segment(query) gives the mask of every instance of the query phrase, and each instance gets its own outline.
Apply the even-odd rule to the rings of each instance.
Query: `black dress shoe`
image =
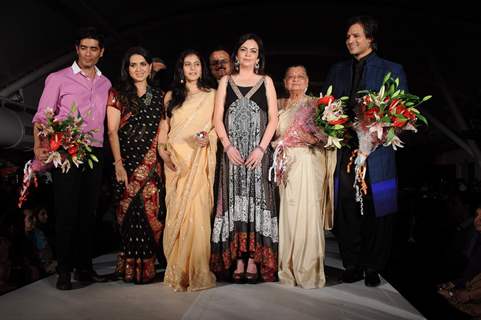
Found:
[[[239,284],[244,284],[246,281],[246,274],[245,272],[239,273],[235,273],[235,271],[232,275],[232,279],[234,283]]]
[[[365,277],[364,282],[366,286],[371,287],[377,287],[380,283],[380,279],[379,275],[377,271],[372,269],[367,269],[365,273]]]
[[[246,282],[249,284],[254,284],[258,283],[258,273],[252,273],[246,272]]]
[[[108,281],[115,281],[122,280],[124,275],[119,272],[115,271],[115,272],[108,274],[104,275],[102,275],[106,277]]]
[[[60,272],[57,280],[56,287],[59,290],[70,290],[72,289],[71,278],[71,273],[69,272],[62,272],[61,274]]]
[[[363,279],[363,273],[361,268],[357,267],[349,267],[345,269],[342,274],[342,281],[345,283],[353,283]]]
[[[107,276],[100,275],[98,274],[93,270],[76,270],[74,274],[74,279],[80,282],[85,284],[89,283],[98,282],[106,282],[109,280]]]

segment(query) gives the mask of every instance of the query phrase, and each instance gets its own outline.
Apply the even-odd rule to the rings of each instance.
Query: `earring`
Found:
[[[240,71],[239,70],[240,63],[237,57],[236,58],[234,63],[234,67],[236,71]]]
[[[180,76],[180,83],[183,84],[184,82],[184,76],[182,73]]]
[[[259,70],[260,66],[259,67],[259,62],[256,62],[255,67],[255,73],[257,74]]]

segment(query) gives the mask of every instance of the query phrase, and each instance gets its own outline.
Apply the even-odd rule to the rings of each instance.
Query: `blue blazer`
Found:
[[[370,154],[367,160],[369,179],[374,205],[375,215],[379,217],[394,213],[398,211],[397,196],[397,180],[395,156],[395,151],[390,147],[379,146],[374,152]],[[393,62],[378,57],[375,53],[371,53],[366,59],[362,76],[359,86],[360,90],[379,90],[386,73],[391,72],[392,77],[400,79],[399,89],[407,90],[407,80],[402,66]],[[333,85],[333,94],[336,98],[343,96],[349,96],[352,84],[353,61],[352,59],[335,64],[330,70],[324,84],[323,93],[329,85]],[[336,173],[335,190],[335,206],[338,207],[338,193],[339,195],[338,173]],[[343,170],[338,163],[336,171]]]

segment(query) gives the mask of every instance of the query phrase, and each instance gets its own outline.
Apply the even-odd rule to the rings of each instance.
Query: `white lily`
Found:
[[[375,122],[367,127],[369,127],[369,133],[375,132],[379,140],[381,140],[383,136],[384,131],[384,127],[382,123],[380,122]]]
[[[404,147],[403,143],[400,138],[396,135],[394,135],[394,137],[389,141],[382,145],[387,146],[392,146],[394,150],[397,150],[397,148],[402,148]]]
[[[83,164],[83,161],[79,160],[78,157],[74,156],[76,157],[72,157],[72,161],[75,165],[77,168],[81,165],[79,164]]]
[[[409,130],[412,131],[417,132],[417,128],[412,125],[412,124],[408,122],[405,126],[404,128],[405,130]]]
[[[62,161],[61,156],[59,152],[56,151],[51,153],[45,162],[45,163],[49,163],[53,162],[54,167],[57,168],[57,167],[62,165]]]
[[[65,173],[69,171],[71,167],[71,165],[68,159],[65,159],[63,163],[62,162],[61,167],[62,173]]]
[[[342,147],[341,142],[344,139],[335,137],[329,136],[328,137],[327,143],[324,146],[324,148],[329,148],[334,146],[335,147],[339,149]]]

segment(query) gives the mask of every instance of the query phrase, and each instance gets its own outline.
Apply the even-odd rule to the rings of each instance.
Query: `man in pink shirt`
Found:
[[[96,129],[91,146],[99,161],[92,169],[84,165],[78,168],[74,166],[66,173],[62,173],[60,169],[52,169],[54,197],[54,205],[56,220],[56,242],[58,265],[57,270],[59,275],[56,286],[60,290],[68,290],[72,289],[71,280],[71,271],[75,268],[74,278],[84,283],[106,281],[105,277],[97,275],[92,268],[92,246],[96,207],[101,183],[102,173],[104,122],[108,92],[111,87],[111,83],[100,71],[96,66],[97,62],[104,54],[103,38],[93,27],[80,30],[75,45],[78,58],[71,66],[51,74],[46,79],[43,93],[39,103],[38,110],[33,119],[34,127],[34,152],[37,160],[46,160],[48,151],[38,134],[38,124],[45,121],[45,112],[47,108],[52,108],[59,119],[65,118],[75,102],[84,120],[85,130]]]

